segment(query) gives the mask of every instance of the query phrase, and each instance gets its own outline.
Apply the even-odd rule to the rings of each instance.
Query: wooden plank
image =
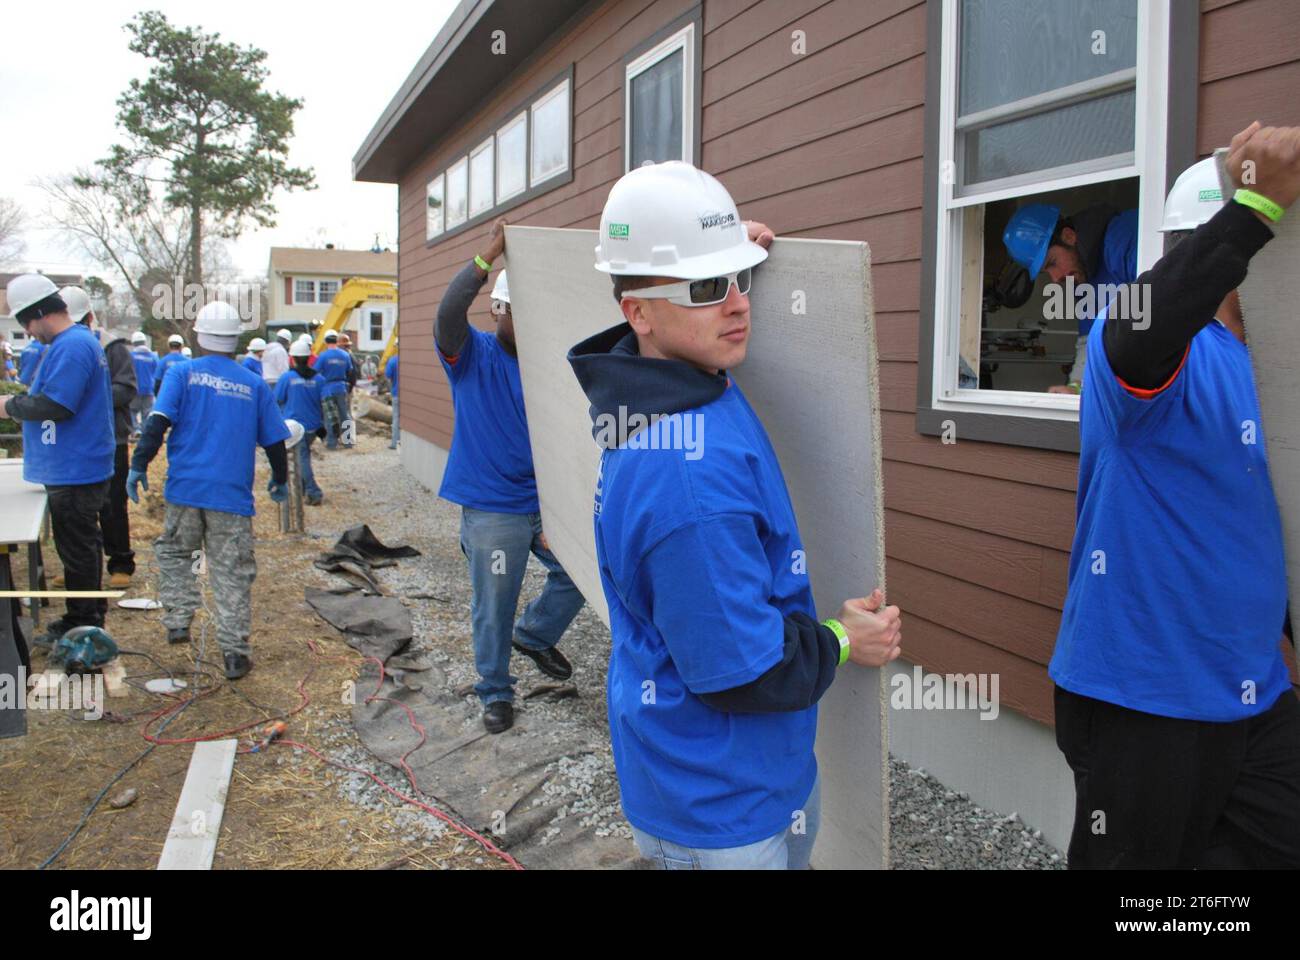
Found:
[[[237,747],[235,739],[202,742],[195,744],[188,772],[157,867],[161,870],[206,870],[211,868],[227,798]]]
[[[118,698],[126,696],[129,692],[125,682],[125,666],[119,657],[103,667],[102,672],[108,697]]]

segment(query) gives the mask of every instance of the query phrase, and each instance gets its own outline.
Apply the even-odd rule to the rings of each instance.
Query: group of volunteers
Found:
[[[1049,672],[1056,685],[1056,736],[1076,784],[1076,817],[1069,853],[1071,867],[1300,866],[1300,712],[1280,649],[1290,634],[1281,526],[1236,287],[1300,189],[1300,129],[1261,128],[1257,122],[1233,139],[1228,164],[1236,192],[1224,198],[1212,159],[1184,171],[1169,194],[1163,225],[1165,256],[1138,276],[1135,214],[1094,209],[1063,219],[1058,208],[1030,207],[1003,235],[1011,254],[1055,283],[1149,285],[1145,316],[1127,317],[1104,300],[1079,322],[1079,357],[1064,389],[1082,395],[1078,513],[1065,608]],[[819,621],[806,572],[788,561],[803,545],[785,482],[765,429],[729,372],[745,360],[750,331],[748,290],[774,236],[766,226],[743,220],[722,184],[689,164],[670,162],[636,169],[614,184],[602,212],[595,268],[610,275],[622,322],[572,347],[567,359],[588,399],[601,461],[593,508],[597,562],[613,635],[606,696],[623,808],[640,851],[666,869],[805,868],[817,833],[821,786],[814,751],[818,702],[847,662],[879,668],[901,653],[901,615],[877,590]],[[499,734],[513,723],[512,649],[558,680],[573,672],[556,644],[584,602],[542,534],[507,279],[501,271],[491,294],[495,334],[471,327],[467,311],[505,249],[504,221],[496,222],[486,247],[454,277],[437,311],[434,342],[452,388],[457,423],[439,495],[462,506],[460,542],[469,567],[474,651],[486,730]],[[710,455],[700,458],[600,424],[659,424],[706,415]],[[549,571],[541,594],[514,617],[529,552]]]

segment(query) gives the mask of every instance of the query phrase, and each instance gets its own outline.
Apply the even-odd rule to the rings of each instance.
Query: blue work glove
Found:
[[[137,486],[147,492],[149,488],[146,472],[138,471],[132,468],[128,472],[126,480],[126,488],[129,498],[135,503],[139,504],[139,497]]]
[[[272,500],[277,503],[282,503],[288,500],[288,491],[287,484],[281,483],[277,483],[272,479],[268,484],[268,491]]]

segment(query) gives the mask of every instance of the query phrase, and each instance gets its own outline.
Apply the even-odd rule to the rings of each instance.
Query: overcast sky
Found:
[[[160,9],[176,27],[193,26],[220,33],[223,40],[259,47],[268,53],[266,89],[305,101],[295,120],[289,163],[314,168],[317,190],[276,193],[277,227],[244,234],[231,248],[236,266],[243,276],[265,273],[270,246],[335,246],[369,249],[378,233],[381,245],[396,249],[396,186],[353,182],[351,158],[454,8],[457,0],[374,0],[304,4],[262,0],[96,2],[6,4],[3,53],[0,57],[0,116],[3,120],[4,149],[0,151],[0,195],[19,201],[30,218],[24,266],[51,271],[91,271],[93,266],[70,252],[44,218],[45,198],[32,180],[71,171],[103,157],[116,139],[116,100],[132,77],[145,77],[148,61],[126,49],[130,35],[122,28],[139,10]]]

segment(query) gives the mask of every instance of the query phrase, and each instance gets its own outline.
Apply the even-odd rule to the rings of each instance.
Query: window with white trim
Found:
[[[494,205],[495,176],[494,171],[495,149],[495,139],[490,137],[471,152],[469,160],[469,217],[473,218],[491,209]]]
[[[444,228],[444,176],[440,173],[429,181],[426,187],[426,240],[431,240],[443,232]]]
[[[340,284],[339,280],[319,280],[317,284],[317,299],[319,303],[326,304],[332,303],[339,290]]]
[[[570,139],[570,84],[567,78],[532,104],[530,109],[532,132],[530,166],[530,183],[535,186],[567,171],[569,167]]]
[[[932,274],[934,341],[930,404],[933,410],[1076,420],[1079,398],[1062,390],[1074,374],[1087,329],[1086,319],[1073,317],[1074,302],[1059,316],[1063,292],[1074,288],[1054,282],[1079,263],[1095,263],[1103,239],[1136,220],[1137,271],[1147,268],[1160,256],[1157,228],[1164,195],[1170,0],[1094,0],[1086,4],[1016,0],[942,0],[937,217]],[[1018,265],[1002,234],[1016,212],[1034,203],[1058,210],[1039,277]]]
[[[312,304],[316,303],[316,289],[315,280],[294,278],[294,304]]]
[[[694,97],[696,42],[695,22],[692,22],[628,63],[625,68],[625,172],[645,164],[676,160],[695,162]]]
[[[450,229],[466,222],[468,218],[468,157],[463,157],[451,166],[446,173],[446,227]]]
[[[523,111],[496,133],[496,202],[499,204],[524,192],[528,188],[527,127],[528,113]]]

